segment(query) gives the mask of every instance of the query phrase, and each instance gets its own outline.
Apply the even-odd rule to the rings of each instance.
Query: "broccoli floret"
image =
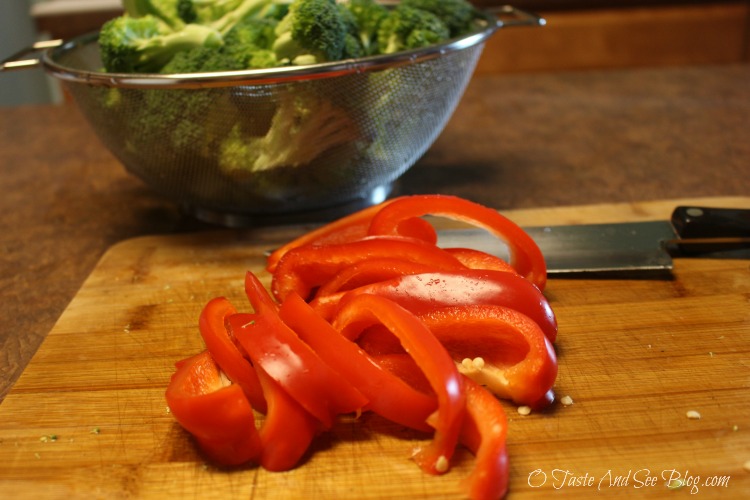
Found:
[[[249,69],[277,67],[282,65],[277,59],[276,54],[271,48],[275,39],[274,31],[278,21],[271,18],[247,18],[225,36],[225,44],[221,50],[223,57],[231,59],[231,65],[224,69]],[[221,67],[211,68],[211,71],[220,71]]]
[[[207,47],[199,47],[189,50],[180,52],[173,57],[172,60],[163,67],[160,72],[164,74],[185,74],[215,71],[217,67],[227,66],[226,70],[244,69],[236,66],[230,58],[224,57],[221,50]]]
[[[172,31],[168,26],[152,15],[146,15],[135,19],[125,15],[113,19],[104,24],[100,32],[99,39],[102,61],[106,70],[110,72],[141,73],[157,72],[178,53],[198,47],[220,47],[223,39],[216,31],[208,27],[190,24],[177,31]]]
[[[470,3],[466,0],[402,0],[402,5],[428,11],[439,17],[449,28],[451,37],[456,37],[473,31],[476,27],[476,23],[479,19],[483,19],[478,10]]]
[[[378,41],[380,53],[388,54],[410,49],[425,47],[448,40],[450,36],[450,31],[444,22],[436,15],[427,11],[403,5],[399,5],[398,7],[390,11],[387,17],[381,22],[378,32]]]
[[[275,31],[277,38],[272,47],[280,61],[287,61],[292,64],[308,64],[339,60],[343,55],[346,34],[347,30],[339,9],[334,0],[295,0],[290,6],[287,14],[279,23]]]
[[[179,12],[178,5],[182,0],[123,0],[123,8],[126,15],[133,18],[137,18],[150,15],[155,17],[163,22],[173,30],[178,30],[182,28],[187,21],[182,19]]]
[[[225,34],[239,22],[248,17],[264,17],[275,1],[271,0],[139,0],[143,2],[170,2],[174,4],[171,11],[185,23],[191,23],[209,26]]]
[[[240,176],[247,173],[265,171],[282,167],[297,167],[309,164],[323,153],[335,147],[348,144],[357,139],[357,134],[353,122],[344,111],[322,98],[306,94],[286,95],[280,102],[271,121],[268,131],[262,136],[248,136],[240,124],[234,126],[229,134],[221,144],[219,164],[221,169],[229,175]]]
[[[238,50],[244,52],[251,51],[255,49],[271,49],[276,38],[275,31],[278,21],[266,18],[247,18],[235,26],[224,38],[225,43],[223,50],[231,51]]]
[[[346,29],[342,58],[357,58],[366,55],[359,37],[359,27],[356,19],[352,12],[347,9],[343,4],[337,4],[341,17]]]
[[[339,5],[348,12],[356,28],[356,35],[359,39],[364,55],[372,55],[378,53],[378,38],[377,34],[381,21],[388,15],[388,11],[383,5],[378,3],[374,0],[349,0]]]
[[[273,42],[273,31],[277,21],[262,19],[248,18],[236,26],[224,38],[224,44],[221,48],[205,47],[200,47],[178,53],[160,71],[164,74],[177,74],[242,70],[246,69],[275,67],[279,65],[274,52],[269,48]]]

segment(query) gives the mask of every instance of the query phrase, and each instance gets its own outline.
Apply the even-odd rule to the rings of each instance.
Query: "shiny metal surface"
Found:
[[[678,236],[668,221],[650,221],[645,222],[528,227],[523,229],[536,241],[545,257],[549,274],[599,273],[641,271],[669,271],[673,266],[672,257],[664,246]],[[481,229],[439,231],[438,245],[448,247],[471,247],[508,259],[507,249],[496,237]]]

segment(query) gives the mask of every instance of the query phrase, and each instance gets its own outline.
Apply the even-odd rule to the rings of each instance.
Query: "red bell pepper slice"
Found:
[[[542,291],[546,285],[546,266],[543,255],[534,240],[516,224],[495,210],[459,197],[444,195],[414,195],[400,198],[381,208],[372,218],[369,230],[369,235],[399,235],[399,225],[403,220],[426,215],[440,216],[470,223],[487,230],[496,236],[507,245],[510,253],[510,263],[517,272],[531,281]]]
[[[378,366],[392,373],[402,380],[421,392],[427,394],[435,394],[433,390],[424,374],[419,368],[412,357],[407,354],[403,350],[403,353],[396,353],[372,355],[371,357]]]
[[[504,497],[508,489],[509,469],[506,443],[507,437],[507,418],[503,407],[495,397],[482,387],[469,379],[465,379],[467,415],[461,433],[461,441],[475,456],[475,464],[470,474],[462,482],[471,500],[496,500]]]
[[[441,474],[449,469],[450,461],[456,446],[465,410],[465,400],[460,377],[454,363],[438,340],[415,316],[394,302],[379,296],[362,294],[354,296],[343,304],[332,325],[347,338],[355,338],[366,328],[372,325],[382,324],[398,337],[406,351],[412,357],[423,372],[437,396],[438,408],[435,420],[435,432],[432,442],[425,448],[417,450],[414,455],[415,462],[425,471],[432,474]]]
[[[358,262],[374,258],[398,256],[404,260],[425,264],[441,270],[462,269],[466,268],[456,258],[436,246],[418,239],[397,236],[370,237],[348,243],[333,245],[299,247],[291,250],[279,261],[272,279],[272,292],[280,303],[293,291],[307,300],[314,289],[327,282],[343,269]]]
[[[504,260],[494,255],[474,249],[466,248],[445,248],[446,251],[455,257],[465,266],[472,269],[482,269],[509,272],[517,274],[516,270],[508,263]]]
[[[260,459],[261,466],[270,471],[285,471],[294,467],[304,455],[320,428],[320,422],[308,412],[260,367],[256,367],[261,385],[266,396],[268,407],[267,414],[259,431],[262,448]]]
[[[344,268],[329,280],[317,289],[315,296],[324,296],[343,291],[409,274],[419,274],[434,271],[435,267],[427,263],[415,262],[394,256],[392,257],[379,257],[361,261]]]
[[[505,307],[490,305],[472,305],[437,309],[418,317],[440,341],[459,367],[459,371],[499,397],[536,408],[543,407],[550,403],[553,397],[552,389],[557,375],[557,362],[554,349],[537,324],[525,315]]]
[[[389,200],[380,204],[371,206],[341,218],[312,230],[278,248],[268,256],[266,269],[271,273],[275,272],[277,264],[285,254],[295,248],[312,245],[335,244],[358,240],[366,236],[371,218],[384,206],[393,200]]]
[[[528,316],[536,322],[551,342],[555,341],[557,334],[557,320],[546,298],[536,287],[522,277],[515,274],[500,271],[465,269],[460,271],[436,272],[404,276],[323,297],[316,297],[311,303],[314,309],[325,318],[330,320],[334,315],[343,297],[364,294],[374,294],[389,298],[415,314],[420,315],[442,307],[478,304],[492,304],[512,308]]]
[[[327,363],[332,366],[357,388],[369,400],[368,409],[394,422],[419,430],[428,431],[427,418],[437,407],[437,402],[434,396],[420,392],[382,367],[354,343],[344,337],[322,318],[305,302],[297,294],[291,294],[282,304],[279,311],[280,318],[291,328]]]
[[[280,247],[270,254],[267,260],[267,271],[273,273],[282,257],[291,249],[308,245],[315,246],[345,243],[357,240],[367,236],[371,219],[380,209],[399,198],[395,198],[366,208],[312,230]],[[407,236],[421,239],[434,244],[437,240],[437,235],[432,225],[423,219],[416,217],[409,220],[404,221],[400,227],[400,234]]]
[[[242,388],[236,384],[230,384],[226,378],[222,378],[219,368],[209,352],[205,351],[199,354],[178,362],[176,372],[172,375],[165,394],[170,411],[181,426],[194,436],[203,452],[211,459],[223,465],[237,465],[260,458],[261,442],[256,428],[253,410]]]
[[[244,357],[231,338],[225,324],[226,319],[237,312],[233,305],[224,296],[210,300],[202,310],[199,320],[199,330],[208,350],[221,369],[231,381],[239,385],[244,391],[254,409],[262,413],[266,413],[266,404],[257,374],[249,360]]]
[[[258,279],[251,273],[246,273],[246,290],[251,303],[256,310],[256,314],[236,313],[227,319],[228,328],[249,356],[255,366],[259,367],[280,385],[309,412],[319,420],[325,428],[330,428],[333,424],[335,417],[341,414],[359,411],[368,403],[367,399],[348,381],[328,365],[290,328],[279,317],[275,304]]]
[[[493,500],[503,498],[508,489],[509,471],[507,448],[506,444],[508,427],[506,413],[500,401],[483,387],[464,375],[463,381],[466,400],[466,413],[460,433],[460,440],[475,456],[475,464],[468,476],[460,482],[471,500]],[[424,376],[408,355],[386,355],[375,359],[389,358],[381,365],[388,365],[404,379],[417,379]],[[434,425],[437,414],[433,414],[427,421]]]

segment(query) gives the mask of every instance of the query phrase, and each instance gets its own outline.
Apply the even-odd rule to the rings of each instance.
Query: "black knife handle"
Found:
[[[676,231],[682,239],[709,238],[745,238],[750,237],[750,209],[711,208],[707,207],[683,206],[678,206],[673,212],[671,219],[672,224]]]

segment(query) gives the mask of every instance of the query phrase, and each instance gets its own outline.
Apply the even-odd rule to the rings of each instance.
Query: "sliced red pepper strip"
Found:
[[[354,241],[367,236],[370,222],[373,216],[383,207],[396,199],[392,199],[366,208],[312,230],[280,247],[270,254],[267,260],[267,271],[273,273],[279,261],[289,250],[302,246],[311,245],[316,246],[330,244],[339,244]],[[423,219],[419,218],[414,218],[410,220],[404,221],[400,228],[402,235],[421,239],[434,244],[437,240],[437,235],[432,225]]]
[[[294,292],[307,300],[310,296],[312,290],[327,282],[343,269],[358,262],[374,258],[398,256],[404,260],[430,265],[437,270],[466,269],[455,257],[435,246],[418,239],[396,236],[382,236],[380,237],[370,237],[348,243],[333,245],[299,247],[291,250],[279,261],[272,279],[272,292],[279,302],[283,301],[289,293]]]
[[[446,251],[458,259],[465,266],[472,269],[483,269],[509,272],[517,274],[516,270],[508,263],[502,259],[494,255],[474,249],[466,248],[445,248]]]
[[[409,385],[426,394],[435,394],[424,374],[419,368],[413,358],[405,353],[380,354],[371,356],[375,363],[382,368],[392,373],[409,384]]]
[[[552,390],[557,374],[557,362],[554,349],[537,324],[525,315],[505,307],[490,305],[471,305],[441,308],[419,316],[421,320],[440,341],[459,367],[459,371],[483,386],[499,397],[536,408],[544,407],[551,402]]]
[[[266,413],[266,404],[258,377],[249,360],[244,357],[231,338],[225,325],[226,318],[237,312],[234,306],[224,296],[210,300],[202,310],[199,320],[199,330],[208,350],[221,369],[231,381],[239,385],[244,391],[254,409],[262,413]]]
[[[369,235],[399,235],[399,225],[403,220],[426,215],[440,216],[470,223],[487,230],[496,236],[507,245],[510,253],[510,263],[517,272],[531,281],[542,291],[546,285],[546,265],[540,249],[531,237],[516,224],[495,210],[459,197],[444,195],[414,195],[402,197],[383,207],[372,218],[369,230]]]
[[[268,403],[268,412],[259,432],[262,449],[259,463],[268,471],[285,471],[294,467],[304,455],[320,428],[320,423],[293,398],[282,389],[280,385],[259,367],[255,367]]]
[[[460,377],[453,361],[435,336],[412,314],[394,302],[379,296],[365,294],[354,296],[343,304],[334,321],[333,326],[349,338],[356,338],[359,333],[370,325],[383,324],[400,339],[404,348],[424,373],[435,393],[438,401],[438,408],[435,420],[435,432],[432,442],[425,448],[416,451],[414,458],[417,464],[425,471],[432,474],[440,474],[447,471],[456,446],[465,410],[465,400]]]
[[[406,354],[398,338],[386,328],[381,325],[375,325],[368,328],[359,335],[356,342],[365,352],[372,356],[381,356],[393,354]]]
[[[461,433],[461,441],[475,456],[475,464],[470,474],[462,482],[471,500],[496,500],[504,497],[508,489],[509,469],[506,443],[507,439],[507,419],[505,411],[499,401],[486,390],[469,379],[465,379],[467,415]]]
[[[260,367],[304,408],[319,420],[326,429],[331,427],[337,415],[360,411],[368,402],[367,398],[339,373],[329,366],[280,319],[274,303],[257,278],[251,273],[246,274],[246,289],[252,305],[258,312],[254,314],[238,313],[227,318],[227,325],[230,331],[239,342],[256,367]]]
[[[557,320],[545,296],[532,284],[516,274],[500,271],[465,269],[460,271],[438,272],[408,275],[323,297],[316,297],[311,303],[315,310],[325,318],[330,320],[334,316],[342,297],[363,294],[375,294],[391,299],[413,313],[420,315],[441,307],[476,304],[493,304],[512,308],[528,316],[536,322],[551,342],[555,341],[557,334]]]
[[[367,235],[371,218],[384,206],[392,200],[388,200],[380,204],[371,206],[312,230],[278,248],[268,256],[266,269],[271,273],[275,272],[277,264],[285,254],[295,248],[310,245],[335,244],[358,240]]]
[[[466,413],[460,433],[460,440],[475,456],[475,464],[468,476],[462,480],[462,485],[472,500],[496,500],[504,497],[508,489],[509,469],[506,443],[508,426],[505,410],[499,400],[484,388],[466,376],[463,376],[463,385],[466,397]],[[382,363],[393,367],[404,379],[416,379],[424,376],[411,358],[405,355],[388,355],[389,360]],[[427,420],[434,425],[436,413]],[[379,361],[382,357],[376,357]]]
[[[172,376],[165,394],[170,411],[181,426],[194,436],[203,452],[211,459],[223,465],[237,465],[258,459],[261,451],[261,442],[256,428],[253,410],[240,386],[222,378],[219,369],[208,350],[177,363],[177,371]]]
[[[344,337],[327,322],[317,315],[313,309],[297,295],[293,293],[282,304],[279,311],[281,319],[291,328],[327,363],[350,382],[369,400],[368,409],[394,422],[419,430],[428,431],[427,417],[437,409],[436,397],[422,393],[380,366],[376,362],[354,343]]]
[[[408,274],[416,274],[434,271],[435,267],[430,264],[406,260],[400,257],[382,257],[369,259],[357,262],[343,269],[328,281],[319,287],[315,296],[324,296],[358,287]]]

